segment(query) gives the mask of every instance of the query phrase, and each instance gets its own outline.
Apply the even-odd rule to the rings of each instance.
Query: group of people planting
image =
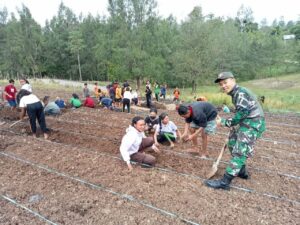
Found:
[[[249,176],[246,166],[247,159],[253,155],[253,148],[256,140],[261,137],[265,129],[265,122],[263,110],[259,102],[253,94],[245,88],[239,86],[231,72],[221,72],[214,82],[219,84],[223,92],[231,96],[233,104],[235,108],[235,113],[232,118],[226,119],[219,116],[215,107],[210,102],[201,101],[186,105],[180,105],[178,108],[178,114],[185,119],[185,123],[184,132],[181,134],[176,125],[169,119],[167,113],[162,113],[157,119],[157,111],[151,108],[149,116],[145,119],[139,116],[134,117],[131,124],[122,139],[120,150],[122,156],[130,171],[133,169],[130,161],[135,161],[144,165],[154,166],[156,161],[155,157],[145,152],[146,148],[151,147],[155,152],[159,153],[159,142],[168,141],[173,148],[175,140],[192,141],[193,145],[191,152],[200,152],[197,141],[198,134],[202,135],[202,158],[208,155],[207,148],[208,136],[215,133],[217,126],[221,126],[230,128],[228,140],[226,145],[232,155],[223,177],[217,180],[208,180],[204,182],[210,188],[229,190],[231,181],[236,177],[248,180]],[[150,135],[146,136],[145,132],[148,132],[154,129],[154,136]]]
[[[150,154],[145,152],[146,148],[151,147],[153,151],[160,153],[159,147],[161,143],[168,142],[172,149],[178,141],[192,141],[192,148],[186,150],[190,153],[198,153],[203,159],[208,156],[207,148],[209,136],[215,134],[217,126],[221,126],[230,128],[228,140],[226,145],[232,155],[223,177],[217,180],[208,180],[204,183],[209,187],[214,188],[229,189],[231,181],[236,177],[248,180],[249,176],[246,166],[247,159],[253,155],[253,148],[256,140],[260,138],[265,129],[265,122],[263,110],[259,102],[253,94],[245,88],[238,86],[232,72],[221,72],[214,82],[219,84],[223,92],[231,96],[233,104],[235,108],[235,114],[229,119],[221,118],[218,114],[216,107],[210,103],[202,100],[189,104],[180,104],[177,109],[179,116],[185,120],[185,124],[183,133],[181,133],[175,123],[171,121],[167,113],[163,111],[159,116],[156,108],[150,108],[150,114],[145,118],[139,116],[135,116],[122,139],[120,147],[120,152],[130,171],[133,169],[131,162],[134,161],[140,163],[144,166],[154,166],[156,162],[156,158]],[[37,119],[46,140],[48,137],[45,116],[46,111],[51,114],[59,113],[59,109],[65,107],[64,101],[58,98],[54,103],[49,102],[49,96],[45,96],[42,102],[37,96],[32,93],[32,87],[24,77],[20,79],[21,88],[18,93],[14,85],[14,80],[10,80],[3,94],[14,111],[18,103],[21,110],[20,115],[20,120],[23,120],[27,112],[29,118],[32,134],[36,137],[36,121]],[[131,95],[129,85],[124,88],[123,96],[123,105],[127,106],[129,113],[131,98],[126,96]],[[69,102],[76,108],[82,106],[78,95],[74,94]],[[84,105],[89,106],[89,101],[90,95],[86,83],[83,92],[85,99]],[[101,101],[105,104],[112,104],[112,99],[102,96]],[[201,135],[202,139],[202,146],[200,149],[197,138]],[[94,93],[100,93],[96,83]],[[109,99],[110,103],[104,103],[104,99]],[[130,98],[128,105],[124,99]],[[149,83],[145,86],[149,88]]]

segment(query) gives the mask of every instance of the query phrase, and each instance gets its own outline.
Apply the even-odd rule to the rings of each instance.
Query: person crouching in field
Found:
[[[61,109],[65,108],[66,106],[66,104],[64,100],[59,97],[56,97],[55,104]]]
[[[197,137],[200,132],[202,136],[202,153],[201,157],[205,159],[208,155],[207,147],[208,141],[208,135],[214,134],[216,130],[216,122],[215,120],[217,116],[217,110],[211,103],[207,102],[196,102],[188,106],[180,105],[178,109],[178,113],[181,117],[185,118],[185,125],[184,132],[182,136],[183,140],[187,141],[191,140],[193,144],[193,148],[188,151],[191,153],[199,153],[201,152],[198,146]],[[190,129],[191,134],[189,135],[187,134]]]
[[[137,116],[132,119],[132,123],[126,131],[126,134],[123,136],[120,148],[120,152],[124,161],[126,162],[129,170],[131,171],[133,168],[129,160],[137,161],[136,162],[149,165],[150,166],[154,166],[157,159],[153,156],[144,152],[145,148],[151,147],[155,152],[159,153],[160,151],[154,143],[153,137],[146,137],[144,132],[145,128],[144,118]]]
[[[80,100],[78,95],[74,93],[72,95],[72,99],[71,97],[70,102],[71,104],[74,109],[77,108],[81,107],[82,104]]]
[[[157,109],[155,108],[151,108],[148,116],[146,116],[145,121],[146,125],[145,130],[148,134],[152,134],[154,133],[159,122],[159,119],[157,115]]]
[[[48,96],[46,96],[43,98],[44,110],[45,115],[54,115],[52,116],[59,115],[61,112],[59,106],[54,102],[49,102],[50,97]]]
[[[47,130],[43,106],[40,100],[37,96],[26,90],[25,89],[21,97],[20,95],[20,100],[19,107],[21,108],[20,119],[21,120],[23,120],[27,110],[27,112],[29,119],[32,133],[35,138],[37,129],[36,125],[36,121],[37,119],[45,139],[49,139],[48,138]]]
[[[86,107],[93,108],[95,108],[95,103],[93,98],[88,94],[86,97],[86,98],[83,105]]]
[[[246,169],[246,160],[253,155],[253,148],[256,140],[261,137],[262,134],[265,130],[265,124],[264,113],[255,95],[245,88],[237,85],[234,77],[231,72],[221,72],[218,76],[214,83],[218,83],[222,90],[224,92],[232,97],[232,101],[236,109],[235,114],[232,118],[228,119],[218,117],[217,121],[218,125],[229,127],[234,127],[230,132],[227,146],[232,156],[232,157],[222,179],[216,180],[209,180],[205,182],[206,186],[216,189],[222,189],[229,190],[231,181],[236,177],[239,177],[243,179],[248,179],[249,175]]]
[[[158,147],[160,142],[161,143],[168,141],[170,143],[170,147],[173,148],[175,146],[174,143],[175,142],[177,137],[178,137],[180,141],[181,137],[181,134],[174,122],[170,121],[167,113],[161,113],[159,117],[159,123],[156,127],[156,128],[154,136],[155,143]]]

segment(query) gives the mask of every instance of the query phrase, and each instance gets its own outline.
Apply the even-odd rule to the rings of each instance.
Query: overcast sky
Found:
[[[269,24],[275,19],[279,19],[282,15],[285,21],[293,20],[294,21],[300,20],[300,0],[272,0],[274,1],[266,0],[156,0],[158,4],[158,11],[160,16],[167,17],[171,14],[175,16],[179,21],[185,19],[195,6],[202,6],[203,14],[205,15],[212,13],[216,16],[231,17],[235,17],[238,10],[242,4],[246,7],[251,7],[256,22],[261,22],[262,18],[266,18]],[[108,0],[31,0],[0,0],[0,8],[6,7],[9,12],[16,12],[16,7],[21,8],[22,2],[29,8],[34,19],[43,26],[44,26],[46,19],[50,20],[53,16],[57,14],[59,4],[62,2],[68,7],[72,9],[77,16],[81,12],[86,16],[89,12],[93,15],[107,15],[107,4]]]

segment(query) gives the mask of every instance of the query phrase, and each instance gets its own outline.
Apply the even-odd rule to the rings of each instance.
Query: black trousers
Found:
[[[125,106],[127,106],[128,113],[130,113],[130,99],[124,98],[123,101],[123,112],[125,112]]]
[[[151,95],[146,95],[146,103],[148,108],[151,108]]]
[[[35,102],[37,103],[29,104],[27,106],[27,113],[29,117],[30,121],[31,129],[33,133],[36,133],[37,128],[36,125],[36,119],[37,119],[42,131],[45,133],[46,132],[47,132],[45,117],[44,110],[43,106],[41,102]]]

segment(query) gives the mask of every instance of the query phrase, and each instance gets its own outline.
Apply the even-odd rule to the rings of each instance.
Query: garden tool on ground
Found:
[[[218,169],[218,166],[225,150],[227,146],[227,138],[223,146],[217,159],[213,164],[213,165],[210,171],[207,175],[206,178],[209,179],[213,177],[216,173]]]

